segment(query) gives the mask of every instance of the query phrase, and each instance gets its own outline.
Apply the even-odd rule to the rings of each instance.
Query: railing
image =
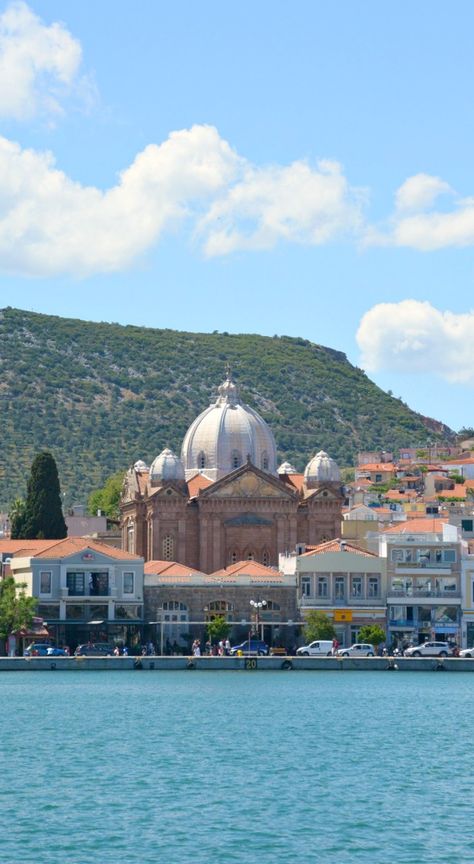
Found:
[[[375,605],[379,606],[384,604],[380,595],[367,597],[358,595],[353,597],[323,597],[311,595],[305,595],[299,599],[300,606],[328,606],[353,607],[358,605],[362,606],[369,605]]]
[[[80,591],[70,588],[66,588],[65,596],[70,597],[106,597],[111,596],[111,591],[109,586],[105,590],[101,590],[85,588],[84,590]]]
[[[458,590],[435,590],[419,589],[415,588],[411,589],[402,589],[388,588],[388,597],[406,598],[407,597],[426,597],[443,598],[447,599],[452,598],[460,598],[462,593]]]
[[[456,561],[450,562],[443,561],[435,562],[431,562],[411,561],[413,562],[392,561],[392,564],[396,566],[397,569],[440,569],[450,571],[456,565]]]

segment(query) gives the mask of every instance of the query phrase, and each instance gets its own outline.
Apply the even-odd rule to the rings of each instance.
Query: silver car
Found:
[[[443,657],[447,657],[451,652],[450,643],[438,641],[428,641],[416,646],[412,646],[406,649],[403,656],[410,657],[418,657],[427,656],[434,657],[438,656]]]
[[[362,657],[364,656],[371,657],[375,656],[375,653],[373,645],[366,643],[356,643],[351,646],[347,648],[342,648],[337,651],[337,655],[343,657]]]

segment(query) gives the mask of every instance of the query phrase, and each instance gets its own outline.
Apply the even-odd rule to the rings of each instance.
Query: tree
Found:
[[[36,610],[36,599],[25,594],[25,585],[21,583],[16,583],[14,577],[8,576],[0,580],[0,638],[4,641],[14,632],[30,626]]]
[[[334,639],[337,635],[331,618],[325,612],[313,610],[308,613],[306,617],[304,631],[304,640],[308,643],[318,639]]]
[[[25,503],[23,499],[17,498],[10,507],[9,514],[8,513],[10,523],[11,537],[14,539],[22,538],[24,529],[25,507]]]
[[[118,519],[120,516],[120,500],[122,492],[124,477],[124,472],[117,472],[109,477],[103,487],[91,493],[88,500],[88,510],[91,515],[96,515],[99,509],[107,516],[113,519]]]
[[[59,480],[55,460],[49,452],[41,452],[35,458],[32,465],[27,487],[27,494],[23,512],[15,525],[15,534],[12,527],[12,539],[61,539],[67,537],[67,528],[62,511]]]
[[[231,625],[227,621],[224,616],[215,616],[207,625],[207,631],[211,645],[227,637],[230,631]]]
[[[357,641],[371,644],[376,647],[386,641],[386,632],[377,624],[369,625],[365,625],[360,628]]]

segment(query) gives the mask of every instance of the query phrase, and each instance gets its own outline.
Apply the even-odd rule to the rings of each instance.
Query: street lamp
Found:
[[[257,601],[253,600],[250,600],[250,605],[255,614],[256,631],[258,637],[258,632],[260,620],[260,616],[261,610],[267,607],[267,600],[261,600]],[[261,636],[262,642],[264,639],[264,634],[263,632],[264,624],[265,623],[261,622]]]

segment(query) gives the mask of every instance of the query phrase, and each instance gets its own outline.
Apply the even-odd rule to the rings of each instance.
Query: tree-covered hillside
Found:
[[[426,445],[426,441],[449,437],[450,429],[412,412],[406,405],[377,388],[360,369],[353,367],[342,353],[298,338],[219,333],[201,334],[65,319],[7,308],[0,313],[1,408],[2,438],[0,473],[0,503],[5,505],[25,492],[26,480],[35,452],[47,449],[54,454],[67,503],[81,502],[111,474],[142,458],[149,463],[166,445],[178,451],[189,423],[209,404],[225,374],[226,362],[230,363],[244,400],[257,409],[273,428],[281,459],[289,459],[301,470],[316,450],[325,449],[343,465],[351,465],[358,450],[379,447],[389,449],[404,445]]]

